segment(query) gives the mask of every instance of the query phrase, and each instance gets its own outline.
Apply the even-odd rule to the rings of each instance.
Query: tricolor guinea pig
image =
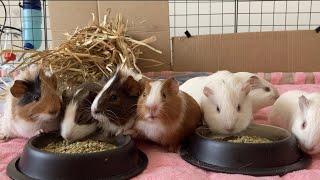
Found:
[[[61,136],[66,140],[71,141],[75,141],[86,137],[94,133],[98,128],[98,122],[91,114],[91,106],[95,98],[98,93],[102,88],[101,84],[90,82],[82,84],[69,94],[65,92],[62,96],[63,102],[63,107],[61,127]]]
[[[3,117],[0,122],[0,139],[6,139],[14,137],[22,137],[29,138],[40,132],[46,132],[56,130],[59,128],[59,122],[57,117],[60,111],[61,105],[61,98],[57,90],[57,80],[55,76],[35,65],[33,65],[20,72],[20,73],[15,79],[6,96],[6,104]]]
[[[264,79],[257,76],[261,82],[259,87],[257,87],[249,93],[250,98],[252,102],[252,111],[255,112],[265,107],[273,105],[273,104],[277,99],[279,97],[279,93],[277,89],[269,82]],[[244,82],[246,82],[250,77],[255,76],[255,74],[247,72],[240,72],[233,74],[238,77]]]
[[[128,129],[132,127],[135,121],[136,117],[137,102],[141,92],[141,88],[138,81],[142,79],[142,74],[137,73],[125,66],[122,66],[117,68],[116,72],[114,74],[107,82],[102,89],[95,98],[91,107],[91,113],[94,118],[98,120],[104,133],[108,136],[109,135],[117,135]]]
[[[138,101],[137,112],[138,117],[133,129],[136,134],[166,147],[168,147],[169,152],[177,150],[179,144],[182,140],[193,132],[201,120],[201,111],[199,106],[193,98],[187,94],[179,90],[179,83],[173,77],[165,80],[144,80],[140,81],[144,90]]]
[[[320,114],[320,93],[309,93],[302,91],[296,91],[289,91],[281,95],[274,104],[270,113],[269,118],[270,123],[277,126],[287,129],[293,133],[297,138],[301,146],[304,151],[310,154],[315,154],[320,152]]]

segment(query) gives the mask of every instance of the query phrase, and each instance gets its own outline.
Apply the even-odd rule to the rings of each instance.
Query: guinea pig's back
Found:
[[[188,80],[179,87],[180,90],[188,94],[199,104],[201,99],[202,93],[203,88],[204,88],[207,77],[206,76],[202,76],[200,77],[196,77]]]

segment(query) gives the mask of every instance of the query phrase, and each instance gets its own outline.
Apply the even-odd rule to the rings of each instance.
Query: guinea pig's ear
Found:
[[[205,86],[203,90],[204,95],[207,97],[208,97],[212,95],[213,95],[213,90],[210,88],[206,86]]]
[[[124,86],[127,93],[131,96],[139,96],[140,94],[140,87],[139,82],[138,82],[135,80],[134,79],[132,76],[129,76],[124,83]]]
[[[167,79],[164,84],[164,87],[167,87],[168,91],[174,94],[178,94],[179,90],[179,83],[174,77],[170,77],[172,78]]]
[[[140,95],[144,90],[145,88],[145,86],[148,82],[148,80],[144,78],[143,78],[139,80],[140,91]]]
[[[15,97],[18,98],[22,97],[27,91],[28,89],[28,83],[26,81],[20,80],[15,80],[13,85],[10,89],[11,94]]]
[[[57,89],[57,82],[58,82],[57,78],[53,73],[50,78],[49,76],[50,85],[51,84],[54,89]]]
[[[307,109],[308,109],[310,104],[310,100],[308,99],[303,95],[299,97],[299,105],[301,112],[305,113]]]
[[[242,90],[247,96],[251,90],[253,89],[260,88],[258,87],[262,86],[260,79],[256,76],[251,76],[242,86],[241,90]]]

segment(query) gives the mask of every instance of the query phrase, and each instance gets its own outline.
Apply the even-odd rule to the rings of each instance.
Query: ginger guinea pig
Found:
[[[182,140],[193,132],[201,120],[201,111],[199,106],[193,98],[187,94],[179,90],[179,83],[173,78],[163,80],[158,80],[154,81],[150,80],[142,81],[144,91],[143,92],[138,101],[137,113],[138,117],[133,129],[138,135],[164,146],[168,147],[168,151],[175,151]]]
[[[94,99],[98,93],[102,88],[101,84],[95,83],[88,83],[83,84],[76,88],[75,92],[71,92],[72,95],[63,94],[62,98],[63,100],[63,116],[61,124],[61,136],[66,140],[70,141],[74,141],[85,138],[95,132],[98,128],[98,122],[91,114],[91,106]]]
[[[23,71],[15,78],[12,86],[6,96],[6,107],[4,111],[4,116],[0,121],[0,139],[6,139],[16,137],[20,137],[29,138],[41,132],[46,132],[56,130],[59,128],[59,122],[57,117],[60,111],[61,105],[61,99],[57,90],[57,80],[55,76],[35,65],[32,65]]]
[[[117,68],[115,73],[107,82],[102,89],[95,98],[91,107],[91,113],[94,118],[98,120],[101,127],[106,136],[113,135],[117,135],[128,129],[132,127],[135,121],[136,116],[137,103],[141,90],[138,80],[142,79],[142,74],[135,73],[134,71],[124,66]]]
[[[320,114],[320,93],[309,93],[302,91],[296,91],[289,91],[281,95],[274,104],[270,113],[269,118],[270,123],[277,126],[287,129],[293,133],[297,138],[301,146],[304,151],[310,154],[315,154],[320,152]]]

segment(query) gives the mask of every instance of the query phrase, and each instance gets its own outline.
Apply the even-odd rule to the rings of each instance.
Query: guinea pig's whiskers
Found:
[[[116,114],[115,112],[114,114],[114,112],[110,110],[106,110],[106,113],[115,117],[116,119],[120,119],[119,118]],[[112,114],[110,114],[110,113],[111,113]]]

